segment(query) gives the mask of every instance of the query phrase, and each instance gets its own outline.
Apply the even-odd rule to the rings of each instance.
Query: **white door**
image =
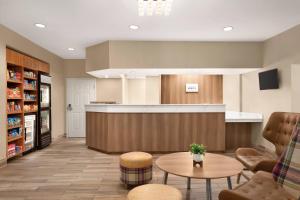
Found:
[[[66,100],[67,110],[66,118],[67,125],[66,123],[67,131],[67,137],[86,137],[86,122],[85,105],[90,103],[91,101],[95,101],[96,97],[96,79],[78,78],[67,78],[66,82],[67,94]]]

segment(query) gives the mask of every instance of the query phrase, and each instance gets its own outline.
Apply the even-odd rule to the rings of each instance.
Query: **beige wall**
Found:
[[[123,104],[147,104],[151,105],[160,104],[160,76],[148,76],[150,77],[132,79],[128,79],[124,78],[123,81],[123,95],[124,99],[123,100]]]
[[[256,127],[252,135],[253,136],[252,140],[253,144],[258,145],[262,145],[271,149],[274,147],[261,137],[261,133],[262,129],[265,125],[269,117],[273,112],[280,111],[291,112],[291,68],[288,66],[274,66],[272,67],[266,67],[263,69],[256,72],[249,73],[242,76],[242,111],[247,112],[251,112],[262,113],[264,118],[264,122],[261,127]],[[273,67],[277,67],[279,70],[280,88],[275,90],[260,90],[259,85],[258,72],[266,70],[273,68]]]
[[[96,86],[96,100],[101,102],[106,101],[110,101],[120,103],[122,103],[122,81],[119,77],[119,79],[115,78],[117,79],[97,79]]]
[[[65,120],[65,114],[64,110],[65,106],[65,90],[64,81],[63,64],[63,60],[59,57],[40,47],[28,40],[14,32],[1,25],[0,26],[0,91],[0,121],[1,119],[0,128],[0,160],[5,159],[6,155],[6,141],[5,139],[7,134],[5,121],[6,121],[6,91],[5,93],[6,84],[5,80],[6,76],[6,46],[9,46],[32,56],[47,62],[50,64],[50,73],[52,77],[52,113],[55,113],[55,117],[52,118],[52,127],[53,137],[57,137],[60,135],[64,134]]]
[[[221,67],[260,67],[262,64],[262,58],[263,42],[172,42],[136,41],[108,41],[103,43],[89,47],[86,50],[87,58],[86,71],[90,71],[99,70],[107,68],[198,68]]]
[[[256,126],[253,132],[252,142],[257,145],[263,145],[269,148],[274,148],[271,144],[261,137],[261,133],[262,129],[266,123],[271,113],[276,111],[295,112],[299,112],[299,107],[294,103],[299,100],[299,82],[296,77],[300,77],[300,69],[291,67],[300,63],[300,42],[299,38],[300,32],[300,25],[285,32],[267,40],[264,44],[264,49],[263,53],[264,57],[264,64],[263,62],[264,69],[259,71],[275,68],[279,68],[280,89],[276,90],[259,91],[258,72],[253,72],[242,76],[242,110],[248,112],[262,112],[264,116],[264,121],[263,126]]]
[[[122,104],[128,104],[128,79],[123,75],[121,79],[122,83]]]
[[[262,43],[258,42],[155,42],[147,41],[149,42],[141,41],[110,41],[110,49],[109,53],[110,61],[110,67],[113,68],[176,68],[184,67],[182,68],[225,67],[257,67],[262,65]]]
[[[154,76],[150,77],[146,77],[145,88],[146,88],[146,92],[145,103],[148,104],[160,104],[161,100],[161,76]]]
[[[241,109],[241,89],[240,80],[241,76],[239,75],[223,75],[223,103],[226,104],[226,110],[231,111],[238,111],[238,113]]]
[[[300,33],[300,25],[297,26],[265,41],[264,45],[263,56],[263,66],[278,65],[284,65],[299,64],[300,62],[300,41],[299,37]]]
[[[294,112],[296,112],[300,113],[300,64],[296,65],[292,65],[291,70],[291,83],[292,101],[292,109],[290,109]]]
[[[99,44],[86,48],[86,60],[85,67],[87,72],[96,70],[108,68],[110,60],[109,55],[109,50],[110,42],[108,41],[100,44]]]
[[[65,59],[64,62],[64,74],[66,78],[88,78],[92,77],[92,76],[86,73],[85,70],[85,59]]]
[[[127,103],[130,104],[145,104],[146,102],[146,79],[144,78],[140,78],[142,79],[128,79],[127,82],[128,86],[127,88],[128,96],[127,94],[128,99]],[[125,90],[124,92],[126,92]]]
[[[1,36],[0,39],[0,139],[0,166],[2,162],[5,162],[6,154],[6,139],[5,139],[7,134],[6,125],[6,78],[5,73],[6,75],[6,50],[5,52],[6,43],[2,38]],[[0,31],[1,33],[1,29]]]

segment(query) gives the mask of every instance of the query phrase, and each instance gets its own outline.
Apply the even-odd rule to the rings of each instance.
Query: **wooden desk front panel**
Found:
[[[230,151],[234,151],[238,148],[243,147],[251,147],[251,127],[253,123],[242,122],[236,123],[232,122],[234,123],[226,123],[226,150]]]
[[[87,145],[93,148],[112,153],[117,152],[140,151],[155,152],[164,152],[187,151],[190,144],[194,142],[197,143],[203,143],[211,151],[225,151],[225,113],[99,113],[87,112]]]
[[[89,147],[97,149],[103,151],[105,151],[107,147],[107,116],[102,113],[98,113],[90,112],[86,114],[86,143]]]

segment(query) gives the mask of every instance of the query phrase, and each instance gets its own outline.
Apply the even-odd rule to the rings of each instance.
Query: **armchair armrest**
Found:
[[[220,192],[219,196],[219,200],[252,200],[239,194],[231,190],[224,190]]]
[[[241,156],[262,156],[262,154],[260,152],[253,148],[238,148],[235,152],[236,157]]]
[[[276,160],[262,160],[262,161],[258,163],[255,167],[253,171],[257,172],[258,171],[264,171],[272,173],[272,171],[274,167],[277,162]]]

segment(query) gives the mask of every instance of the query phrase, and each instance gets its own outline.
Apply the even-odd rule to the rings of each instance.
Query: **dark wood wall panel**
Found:
[[[99,113],[87,112],[87,146],[103,151],[111,153],[134,151],[161,152],[165,152],[188,151],[188,148],[191,143],[203,143],[211,151],[225,151],[225,113]]]
[[[161,103],[164,104],[223,104],[223,75],[161,75]],[[185,88],[186,83],[198,83],[199,87],[199,93],[186,93]]]
[[[87,121],[86,130],[86,143],[89,147],[101,150],[103,150],[107,149],[107,137],[107,116],[105,115],[100,115],[96,113],[91,112],[91,113],[86,114],[86,123]]]
[[[251,147],[251,123],[226,123],[226,150],[235,150],[240,147]]]
[[[49,64],[34,58],[26,55],[20,52],[7,48],[6,49],[6,53],[7,57],[6,59],[7,63],[14,65],[16,65],[30,69],[35,70],[49,74],[50,72],[50,66]]]

